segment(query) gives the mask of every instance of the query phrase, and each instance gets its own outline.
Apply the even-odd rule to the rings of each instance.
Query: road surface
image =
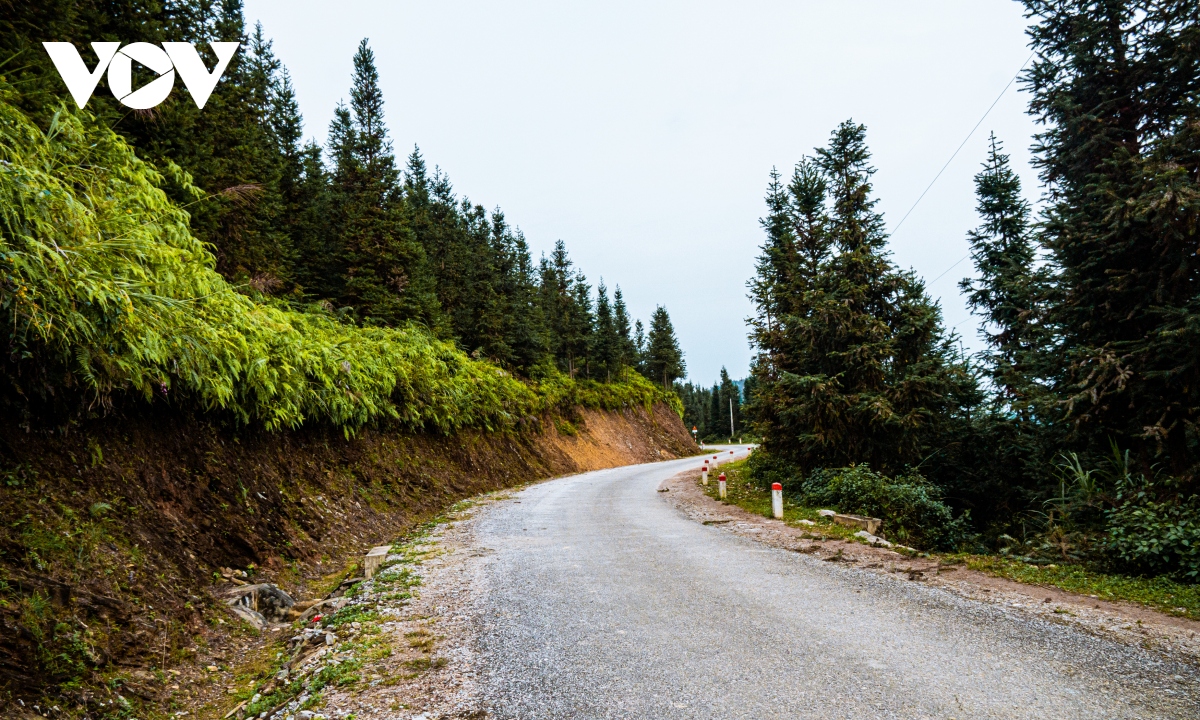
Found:
[[[661,481],[699,463],[698,458],[592,472],[531,486],[481,516],[476,535],[486,557],[476,613],[484,697],[491,712],[498,718],[1039,718],[1200,718],[1200,676],[1194,668],[995,605],[971,601],[919,583],[851,568],[759,544],[685,518],[656,492]]]

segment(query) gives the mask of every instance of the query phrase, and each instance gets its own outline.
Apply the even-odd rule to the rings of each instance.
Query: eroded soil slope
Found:
[[[692,454],[695,448],[676,414],[659,405],[651,412],[638,408],[612,413],[583,410],[571,418],[532,418],[519,433],[464,432],[450,437],[363,431],[350,440],[333,430],[269,433],[218,426],[192,418],[166,414],[110,418],[72,427],[70,432],[30,429],[2,420],[0,426],[0,698],[0,709],[48,696],[79,708],[112,708],[112,702],[155,703],[163,689],[162,671],[221,645],[231,633],[241,632],[212,592],[231,583],[272,582],[301,595],[314,590],[306,585],[344,573],[348,562],[372,545],[390,540],[460,498],[538,478]],[[238,570],[233,580],[220,574],[226,567]]]

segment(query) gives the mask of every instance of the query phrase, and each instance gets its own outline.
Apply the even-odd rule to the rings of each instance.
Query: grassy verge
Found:
[[[770,492],[757,486],[748,476],[745,459],[722,465],[716,471],[709,474],[709,485],[703,489],[706,494],[720,502],[717,477],[721,473],[726,473],[727,498],[724,502],[741,508],[754,514],[769,518],[773,517]],[[790,526],[805,528],[812,539],[834,539],[861,540],[853,536],[856,530],[835,524],[817,513],[818,508],[810,508],[789,502],[785,495],[783,521]],[[801,522],[803,519],[817,524],[811,526]]]
[[[1184,585],[1165,578],[1143,578],[1095,572],[1079,565],[1031,565],[999,556],[962,554],[941,556],[945,562],[965,564],[970,569],[1027,584],[1056,588],[1104,600],[1136,603],[1172,615],[1200,620],[1200,585]]]
[[[1129,602],[1145,606],[1171,615],[1200,620],[1200,585],[1184,585],[1165,578],[1142,578],[1096,572],[1079,565],[1032,565],[994,555],[956,554],[930,554],[948,564],[957,564],[998,577],[1036,586],[1052,587],[1104,600]],[[718,492],[715,476],[721,472],[727,475],[727,503],[764,517],[772,517],[770,491],[759,487],[748,477],[744,460],[720,466],[717,473],[710,473],[710,484],[703,490],[711,497],[717,500]],[[812,537],[819,539],[854,539],[852,529],[831,523],[817,514],[817,508],[809,508],[788,501],[785,495],[784,521],[791,526],[801,526],[800,519],[816,522],[816,526],[805,526]]]

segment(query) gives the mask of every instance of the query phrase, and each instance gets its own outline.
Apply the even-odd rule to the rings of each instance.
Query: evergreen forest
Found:
[[[1032,564],[1079,564],[1107,571],[1200,580],[1200,136],[1200,7],[1194,2],[1024,0],[1034,61],[1019,77],[1041,129],[1033,147],[1042,187],[1023,189],[1000,139],[992,135],[975,180],[979,225],[967,235],[976,272],[960,285],[982,327],[983,353],[964,355],[919,277],[891,261],[885,220],[876,208],[866,127],[849,119],[835,128],[826,143],[785,173],[772,171],[767,187],[763,245],[749,290],[752,301],[753,384],[742,409],[765,449],[753,459],[755,476],[764,484],[776,480],[815,505],[837,496],[842,510],[890,517],[902,529],[906,518],[942,518],[920,528],[929,546],[999,552]],[[699,391],[686,388],[685,409]]]
[[[549,408],[579,406],[614,408],[664,401],[680,409],[671,385],[686,371],[668,312],[660,305],[646,325],[631,316],[620,287],[588,280],[560,240],[550,254],[535,260],[521,231],[498,207],[490,210],[458,193],[449,178],[415,149],[401,154],[394,147],[387,127],[403,122],[404,104],[385,105],[370,40],[363,38],[323,147],[307,137],[290,78],[261,26],[246,27],[240,0],[119,0],[115,2],[7,3],[0,20],[0,303],[5,325],[1,403],[29,423],[69,424],[73,419],[154,404],[274,429],[326,422],[351,433],[362,425],[379,423],[443,432],[469,426],[491,429],[513,427]],[[97,60],[87,41],[193,42],[210,68],[216,63],[208,42],[238,40],[242,45],[201,111],[181,86],[153,110],[135,111],[119,105],[102,82],[83,111],[72,103],[41,41],[47,38],[71,39],[90,69]]]

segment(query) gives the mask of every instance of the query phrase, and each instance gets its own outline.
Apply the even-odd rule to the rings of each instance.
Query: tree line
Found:
[[[761,435],[774,472],[797,478],[830,477],[830,469],[860,466],[925,489],[924,478],[958,514],[968,510],[973,542],[1039,562],[1085,561],[1136,572],[1200,578],[1200,354],[1196,352],[1200,313],[1200,102],[1200,6],[1195,2],[1025,0],[1036,61],[1021,79],[1031,98],[1029,111],[1045,128],[1034,141],[1045,204],[1036,217],[999,139],[992,137],[975,184],[980,225],[967,235],[977,275],[960,283],[971,309],[982,321],[986,350],[973,357],[959,353],[920,277],[897,267],[888,256],[886,225],[873,196],[865,127],[849,120],[835,128],[827,145],[797,163],[788,177],[772,171],[762,223],[766,236],[750,291],[756,310],[751,322],[756,387],[744,409]]]
[[[550,255],[534,261],[525,238],[498,207],[490,211],[457,194],[445,173],[429,167],[418,148],[399,160],[390,139],[374,54],[366,38],[357,48],[347,102],[337,106],[325,147],[304,138],[304,125],[289,75],[260,24],[247,32],[241,0],[77,2],[55,1],[16,4],[0,20],[0,53],[23,109],[47,127],[67,95],[40,42],[47,38],[74,41],[89,66],[95,61],[88,41],[192,41],[213,65],[206,42],[239,40],[243,43],[202,112],[179,88],[161,105],[149,111],[128,111],[106,93],[96,92],[87,108],[130,142],[144,158],[167,170],[164,190],[190,213],[190,230],[214,252],[218,272],[256,300],[299,308],[315,308],[355,326],[419,327],[438,338],[452,340],[466,352],[528,378],[556,370],[574,378],[610,381],[632,368],[668,389],[686,370],[667,309],[659,305],[646,325],[630,316],[620,286],[593,285],[572,262],[561,240]]]
[[[702,442],[724,442],[737,441],[753,431],[743,411],[743,400],[753,392],[755,380],[753,376],[744,379],[740,388],[731,378],[726,368],[722,366],[718,382],[709,388],[688,382],[676,382],[675,392],[680,396],[684,410],[683,420],[688,430],[695,430],[695,437]]]

